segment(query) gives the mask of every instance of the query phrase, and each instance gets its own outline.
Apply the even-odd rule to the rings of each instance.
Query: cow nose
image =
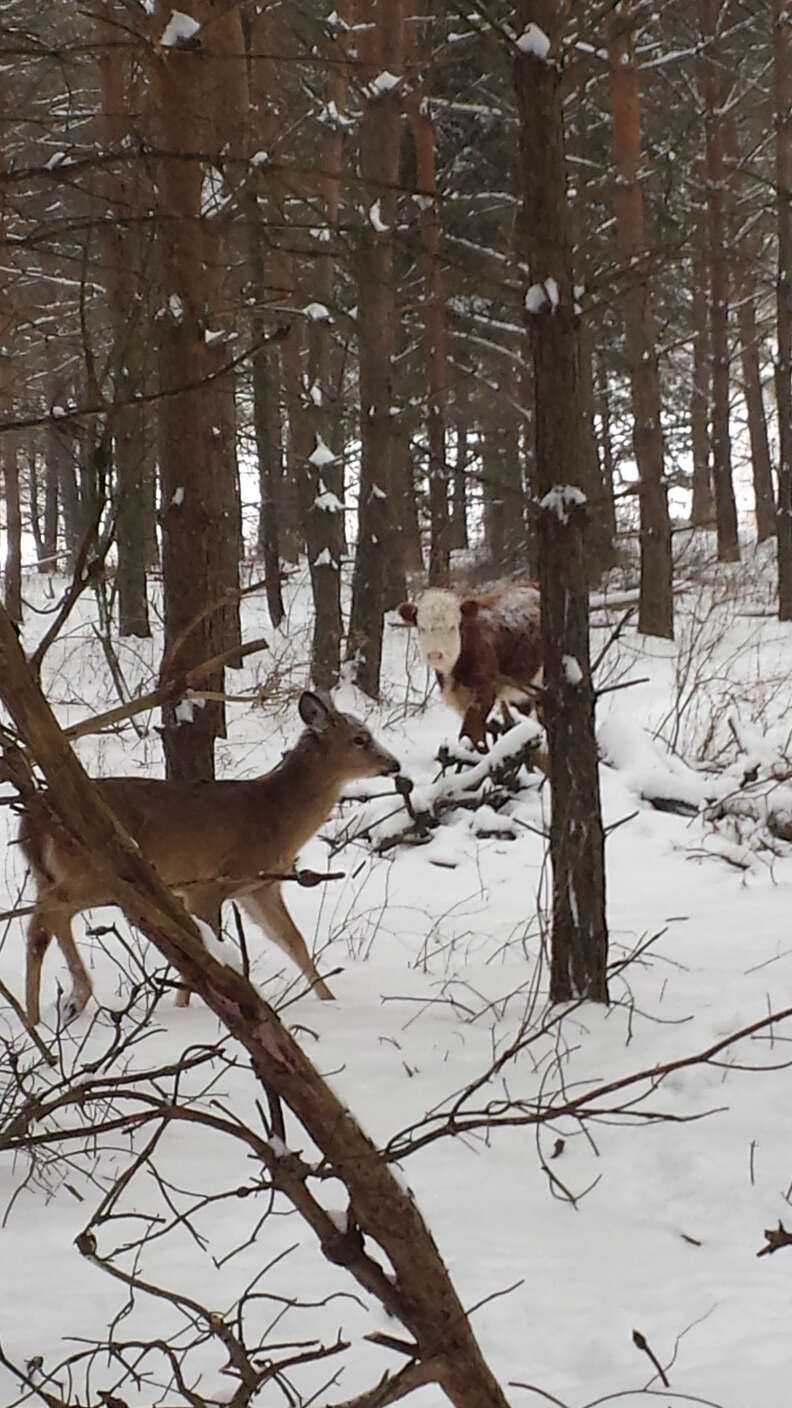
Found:
[[[430,665],[438,665],[442,664],[443,658],[442,652],[438,651],[430,651],[427,656],[427,660]]]

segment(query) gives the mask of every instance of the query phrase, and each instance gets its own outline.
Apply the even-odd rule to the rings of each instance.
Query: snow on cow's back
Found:
[[[478,602],[478,614],[496,621],[510,630],[519,632],[525,629],[526,624],[534,622],[539,626],[540,614],[540,593],[535,585],[527,583],[492,590],[475,598]]]

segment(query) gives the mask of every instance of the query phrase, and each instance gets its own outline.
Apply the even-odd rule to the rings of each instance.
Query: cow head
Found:
[[[474,600],[461,602],[454,592],[443,589],[430,589],[421,595],[417,602],[404,602],[398,608],[398,612],[407,623],[415,625],[418,631],[420,649],[428,665],[445,676],[451,672],[459,657],[461,648],[461,630],[462,616],[474,614],[477,604]]]

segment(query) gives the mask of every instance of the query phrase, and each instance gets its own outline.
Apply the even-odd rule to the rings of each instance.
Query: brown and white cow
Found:
[[[447,589],[429,589],[414,602],[403,602],[397,609],[403,620],[417,627],[421,651],[428,666],[434,670],[444,698],[463,718],[459,737],[468,737],[478,748],[486,744],[486,720],[496,701],[516,703],[520,707],[534,702],[542,680],[543,648],[540,624],[540,596],[533,584],[505,584],[485,594],[460,596]]]

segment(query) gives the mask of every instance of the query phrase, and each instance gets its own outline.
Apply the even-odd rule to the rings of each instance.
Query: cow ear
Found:
[[[473,618],[477,615],[479,608],[479,602],[474,598],[469,598],[461,601],[460,606],[460,612],[463,617]]]
[[[407,601],[399,604],[397,608],[397,612],[406,623],[413,625],[417,625],[417,605],[413,602]]]

